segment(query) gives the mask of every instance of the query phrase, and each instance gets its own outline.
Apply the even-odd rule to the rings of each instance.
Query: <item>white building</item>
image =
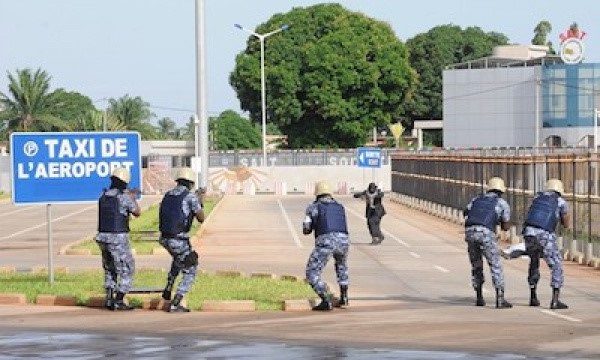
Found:
[[[600,64],[585,64],[565,65],[558,56],[547,56],[542,46],[515,46],[497,47],[492,56],[449,66],[443,72],[443,90],[444,146],[457,148],[478,147],[585,146],[592,144],[594,108],[600,106]]]

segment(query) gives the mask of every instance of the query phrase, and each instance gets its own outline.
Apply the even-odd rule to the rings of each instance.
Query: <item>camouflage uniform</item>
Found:
[[[176,295],[184,296],[189,291],[194,282],[197,272],[198,265],[186,266],[185,261],[186,257],[193,251],[189,239],[189,234],[185,233],[179,233],[176,237],[172,238],[161,237],[159,241],[162,246],[170,253],[173,258],[172,264],[167,279],[167,288],[171,289],[180,272],[183,273],[183,277],[177,288]],[[196,214],[201,211],[203,206],[192,191],[183,199],[182,208],[185,215]],[[168,194],[177,196],[188,190],[185,186],[178,186],[168,192]]]
[[[306,268],[306,278],[313,289],[319,296],[323,296],[330,292],[326,283],[322,280],[321,275],[323,270],[332,255],[335,262],[335,269],[337,277],[337,281],[340,286],[347,286],[349,282],[347,262],[347,258],[349,246],[349,239],[347,234],[338,232],[332,232],[318,236],[315,240],[315,246],[309,258]],[[305,227],[310,226],[318,216],[318,207],[316,202],[309,205],[306,211],[306,218],[304,222]],[[318,200],[324,202],[331,202],[335,200],[326,197]]]
[[[490,268],[493,283],[496,289],[504,289],[504,279],[499,250],[497,245],[495,233],[484,226],[475,225],[466,227],[465,232],[465,239],[468,245],[468,251],[469,257],[472,267],[472,284],[474,288],[480,287],[484,283],[483,264],[482,255],[486,258]],[[510,219],[510,208],[507,202],[503,199],[499,198],[495,208],[499,220],[507,223]],[[467,212],[471,209],[474,199],[467,205]],[[484,196],[498,196],[492,192],[488,192]]]
[[[131,252],[128,233],[111,233],[99,232],[95,239],[101,251],[102,257],[102,264],[105,276],[104,287],[110,290],[115,290],[119,292],[126,293],[131,289],[135,270],[135,262]],[[119,212],[123,215],[129,215],[138,207],[136,202],[130,195],[121,193],[116,189],[110,189],[105,192],[112,196],[116,195],[119,201]]]
[[[551,232],[538,228],[530,226],[526,226],[523,230],[523,234],[525,239],[526,251],[530,258],[528,281],[530,286],[536,286],[540,278],[539,265],[539,260],[542,256],[551,270],[551,287],[557,289],[562,287],[564,279],[562,265],[562,259],[560,251],[558,248],[557,239],[555,232]],[[561,217],[568,213],[568,205],[562,197],[558,197],[558,206],[556,212],[556,218],[560,221]],[[549,195],[553,192],[546,192],[545,194]]]

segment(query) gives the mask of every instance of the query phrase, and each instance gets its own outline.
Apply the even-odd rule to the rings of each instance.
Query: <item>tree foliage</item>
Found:
[[[486,32],[478,27],[468,27],[464,29],[455,25],[441,25],[433,28],[408,40],[406,44],[410,52],[410,63],[419,75],[419,83],[416,91],[408,105],[409,110],[407,115],[411,120],[418,119],[442,119],[442,72],[445,66],[491,55],[492,50],[495,46],[508,44],[508,38],[503,34],[495,32]],[[411,121],[407,126],[412,127]]]
[[[549,54],[555,54],[555,49],[554,51],[552,42],[548,40],[548,36],[553,28],[548,20],[543,20],[538,23],[534,29],[534,36],[531,41],[531,44],[536,45],[544,45],[549,47]]]
[[[61,88],[60,88],[49,94],[52,106],[49,109],[49,113],[68,124],[70,129],[77,130],[76,125],[80,119],[86,117],[90,113],[97,111],[90,98],[80,93],[73,91],[67,91]]]
[[[275,15],[255,30],[259,33],[266,33],[289,23],[290,29],[266,39],[266,55],[267,122],[275,124],[287,136],[290,147],[311,147],[315,146],[352,147],[364,144],[370,128],[387,124],[403,115],[403,105],[416,83],[416,75],[409,65],[407,50],[395,35],[388,24],[374,20],[362,14],[348,11],[338,4],[320,4],[309,7],[292,9],[289,13]],[[246,49],[236,57],[236,64],[229,81],[237,93],[242,109],[249,111],[252,121],[260,122],[261,115],[260,86],[260,43],[252,37],[248,40]]]
[[[140,96],[132,97],[127,94],[117,99],[113,98],[109,99],[109,105],[107,112],[109,115],[114,117],[124,124],[128,130],[138,131],[143,139],[159,139],[161,138],[160,134],[155,126],[150,123],[151,119],[155,116],[150,109],[150,104],[145,102]]]
[[[241,116],[233,110],[226,110],[217,117],[210,119],[209,128],[213,135],[213,142],[215,150],[255,149],[260,148],[262,143],[261,134],[259,129],[247,119]]]
[[[55,100],[49,91],[51,78],[45,71],[38,69],[34,72],[28,69],[16,70],[15,74],[7,73],[9,81],[8,88],[8,93],[0,92],[0,119],[9,123],[5,126],[8,131],[47,131],[69,129],[68,124],[51,113],[55,106]]]

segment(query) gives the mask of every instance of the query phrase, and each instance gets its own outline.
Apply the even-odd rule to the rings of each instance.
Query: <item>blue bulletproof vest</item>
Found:
[[[548,195],[540,192],[537,197],[533,201],[530,207],[525,223],[526,226],[530,226],[545,230],[549,232],[554,232],[557,224],[557,220],[556,211],[558,207],[558,195],[556,194]]]
[[[315,225],[314,229],[315,233],[315,237],[329,233],[336,232],[348,234],[345,211],[342,205],[336,202],[318,202],[318,215],[316,219],[313,219]]]
[[[177,234],[189,232],[192,223],[193,215],[190,210],[190,214],[186,216],[183,210],[183,199],[190,193],[187,190],[178,195],[174,195],[169,193],[165,194],[160,206],[159,215],[159,230],[164,237],[175,237]]]
[[[129,232],[129,215],[123,215],[119,210],[119,199],[117,195],[108,195],[105,190],[98,202],[99,207],[98,216],[99,214],[98,223],[98,231],[106,233],[124,233]],[[122,192],[117,193],[122,195]]]
[[[466,227],[478,225],[479,226],[483,226],[494,232],[499,219],[495,209],[499,198],[481,195],[473,201],[471,208],[468,212],[468,216],[465,223]]]

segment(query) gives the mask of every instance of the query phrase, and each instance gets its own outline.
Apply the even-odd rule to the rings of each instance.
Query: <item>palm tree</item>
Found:
[[[117,99],[113,98],[109,99],[109,106],[107,110],[107,113],[113,116],[125,125],[128,130],[138,131],[143,139],[155,139],[160,137],[156,128],[148,121],[155,116],[150,110],[149,104],[140,97],[131,97],[127,94]]]
[[[121,131],[126,130],[126,126],[118,119],[111,114],[104,111],[93,110],[87,112],[84,116],[78,119],[76,126],[77,130],[84,131],[102,131],[104,128],[104,123],[106,123],[106,129],[109,131]]]
[[[67,124],[60,119],[50,114],[51,109],[53,105],[53,99],[49,92],[50,82],[50,76],[44,71],[38,68],[33,74],[29,68],[21,70],[16,70],[16,74],[7,73],[9,81],[8,90],[8,94],[0,92],[0,108],[3,109],[0,113],[0,120],[8,121],[8,131],[18,130],[23,131],[40,131],[63,130],[68,129]]]
[[[176,136],[176,123],[168,117],[163,117],[158,121],[158,125],[160,133],[166,138],[171,138]]]

